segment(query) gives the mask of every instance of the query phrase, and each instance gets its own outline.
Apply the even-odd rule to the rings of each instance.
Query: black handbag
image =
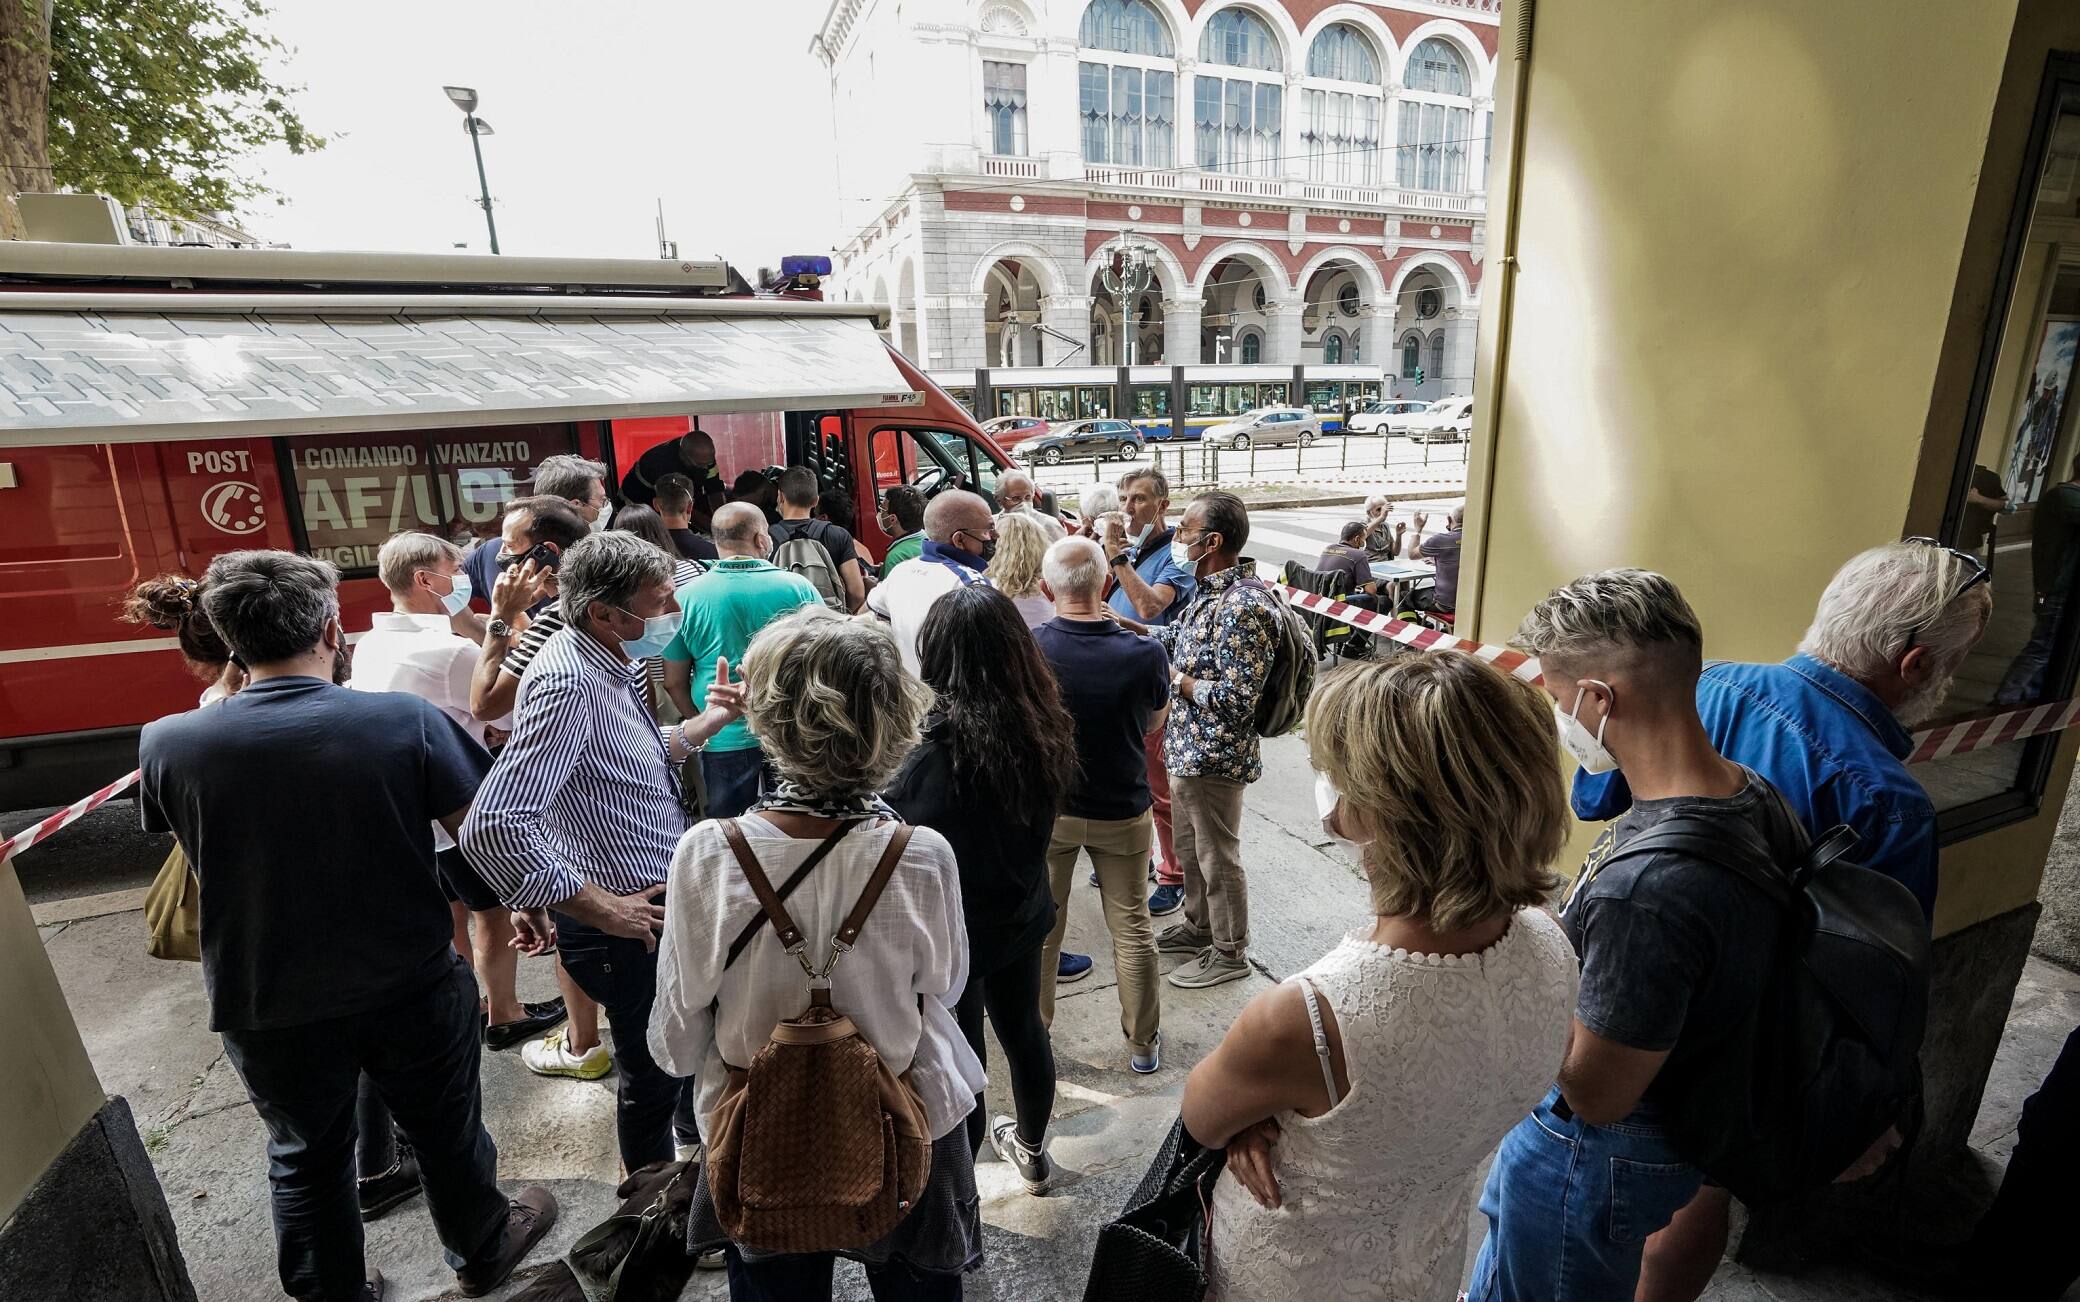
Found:
[[[1117,1218],[1100,1229],[1083,1302],[1200,1302],[1206,1291],[1207,1224],[1214,1184],[1225,1167],[1226,1149],[1208,1149],[1189,1136],[1180,1118],[1173,1126],[1144,1177]]]
[[[624,1200],[619,1210],[581,1236],[561,1259],[536,1276],[511,1302],[671,1302],[683,1294],[696,1264],[686,1247],[687,1222],[698,1173],[694,1162],[651,1163],[629,1176],[616,1191]]]

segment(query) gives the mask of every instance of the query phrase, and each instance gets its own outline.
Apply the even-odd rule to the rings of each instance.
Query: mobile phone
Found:
[[[498,558],[499,569],[511,569],[533,560],[540,568],[552,570],[556,569],[560,560],[560,552],[551,543],[543,542],[537,544],[524,553],[513,555],[503,555]]]

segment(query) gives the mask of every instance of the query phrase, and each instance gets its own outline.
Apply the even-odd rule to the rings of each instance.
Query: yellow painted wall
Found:
[[[0,1186],[0,1224],[12,1214],[36,1179],[103,1103],[103,1093],[53,971],[12,868],[0,864],[0,1044],[7,1046],[6,1070],[0,1072]]]
[[[1529,79],[1499,75],[1490,268],[1477,389],[1486,396],[1470,483],[1468,584],[1475,636],[1501,641],[1538,596],[1580,573],[1626,563],[1668,572],[1700,611],[1711,657],[1777,660],[1794,649],[1827,577],[1851,553],[1910,531],[1934,532],[1954,461],[1997,257],[2047,48],[2080,48],[2080,7],[2035,0],[1923,0],[1905,5],[1784,0],[1537,0]],[[2040,817],[1946,852],[1939,932],[2033,900],[2072,758],[2068,743]],[[1523,168],[1513,208],[1503,187],[1510,158],[1521,149]],[[1503,138],[1520,94],[1527,110],[1521,140]],[[1515,265],[1501,263],[1515,222]]]

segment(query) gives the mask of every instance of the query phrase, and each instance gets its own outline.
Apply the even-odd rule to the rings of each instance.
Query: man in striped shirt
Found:
[[[626,1170],[674,1157],[673,1115],[682,1086],[651,1059],[646,1034],[656,986],[655,937],[664,916],[660,899],[672,854],[690,820],[681,804],[674,767],[741,711],[741,688],[721,681],[710,687],[700,717],[659,730],[641,694],[641,660],[658,652],[680,623],[669,557],[633,534],[593,534],[568,550],[559,569],[559,602],[566,627],[547,640],[521,680],[512,737],[488,776],[462,832],[462,845],[487,883],[522,917],[522,949],[538,953],[553,937],[572,980],[604,1008],[615,1037],[618,1148]]]

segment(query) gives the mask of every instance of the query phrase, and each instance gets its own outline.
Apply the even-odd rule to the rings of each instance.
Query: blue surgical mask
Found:
[[[461,614],[467,607],[473,595],[473,583],[468,573],[458,572],[451,576],[451,590],[440,597],[444,611],[450,617]]]
[[[1191,553],[1193,544],[1173,536],[1169,546],[1171,559],[1178,568],[1191,572],[1197,564]]]
[[[643,618],[644,632],[638,639],[622,639],[622,650],[632,660],[646,659],[658,655],[676,634],[681,617],[672,613]],[[638,618],[630,612],[623,610],[631,618]]]

